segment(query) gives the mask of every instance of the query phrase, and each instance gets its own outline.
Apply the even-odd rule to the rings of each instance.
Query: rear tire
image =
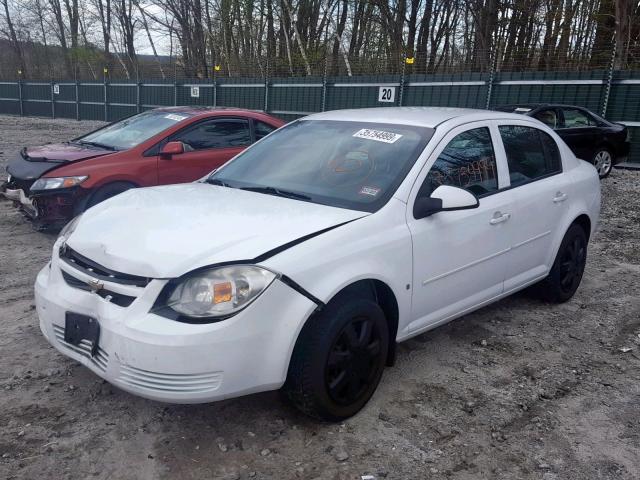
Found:
[[[325,421],[340,421],[354,415],[367,403],[379,384],[386,362],[389,338],[387,323],[383,311],[375,302],[352,295],[342,295],[331,301],[317,316],[310,319],[303,328],[297,341],[292,355],[287,378],[282,391],[291,403],[305,414]]]
[[[602,147],[595,152],[593,157],[592,162],[598,172],[599,178],[602,179],[607,177],[611,173],[613,166],[613,162],[614,158],[613,155],[609,149]]]
[[[579,286],[585,269],[587,253],[587,237],[585,232],[581,226],[573,223],[567,231],[563,239],[548,277],[539,284],[539,291],[543,298],[554,303],[562,303],[567,301],[572,298]]]
[[[85,210],[94,206],[108,199],[126,191],[132,188],[136,188],[136,185],[126,182],[113,182],[100,187],[89,197]]]

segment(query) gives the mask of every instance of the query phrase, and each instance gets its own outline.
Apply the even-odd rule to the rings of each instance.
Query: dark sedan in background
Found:
[[[608,176],[615,164],[625,161],[629,154],[630,146],[630,134],[627,128],[623,125],[611,122],[582,107],[577,106],[554,104],[519,104],[496,107],[495,110],[513,113],[519,113],[536,118],[554,130],[565,142],[571,149],[577,157],[594,164],[601,178]]]

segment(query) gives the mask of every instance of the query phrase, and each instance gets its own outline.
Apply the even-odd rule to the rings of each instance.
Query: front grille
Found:
[[[146,287],[151,280],[150,278],[126,274],[114,271],[95,262],[79,254],[65,244],[60,247],[59,257],[68,264],[93,277],[102,280],[127,285],[142,287]]]
[[[137,297],[122,294],[103,288],[98,290],[92,289],[90,285],[75,277],[62,270],[61,271],[63,278],[68,285],[74,288],[89,292],[93,292],[110,302],[121,307],[129,307]]]
[[[103,349],[98,346],[97,353],[93,358],[91,355],[92,346],[90,341],[84,340],[78,346],[72,345],[64,341],[64,328],[54,324],[53,327],[55,336],[58,342],[65,346],[67,348],[91,360],[91,361],[100,371],[105,372],[107,368],[109,355]]]
[[[153,391],[177,393],[202,393],[217,390],[222,382],[222,372],[214,372],[198,374],[171,374],[151,372],[122,364],[118,381],[128,385]]]

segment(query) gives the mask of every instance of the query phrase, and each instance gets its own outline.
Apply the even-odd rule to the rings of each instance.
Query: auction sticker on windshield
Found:
[[[170,120],[173,120],[177,122],[181,121],[187,118],[187,117],[174,114],[169,114],[164,117]]]
[[[368,139],[392,144],[402,137],[402,135],[391,132],[384,131],[364,128],[360,130],[353,135],[353,137],[360,138]]]

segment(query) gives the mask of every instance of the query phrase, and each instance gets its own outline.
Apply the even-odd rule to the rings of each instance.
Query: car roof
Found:
[[[522,120],[522,116],[515,114],[488,110],[444,107],[378,107],[376,108],[369,108],[337,110],[313,114],[303,118],[306,120],[323,120],[354,121],[376,123],[399,124],[420,126],[434,128],[447,121],[456,118],[469,121],[504,119]]]
[[[160,107],[153,109],[156,111],[165,111],[173,113],[182,113],[194,116],[197,115],[204,115],[210,113],[228,113],[232,112],[245,113],[260,113],[265,114],[263,111],[246,109],[235,107],[222,107],[200,106],[168,106],[166,107]]]
[[[529,108],[532,110],[542,108],[574,108],[584,110],[589,110],[586,108],[581,106],[575,105],[564,104],[556,103],[516,103],[510,104],[501,105],[494,108]]]

